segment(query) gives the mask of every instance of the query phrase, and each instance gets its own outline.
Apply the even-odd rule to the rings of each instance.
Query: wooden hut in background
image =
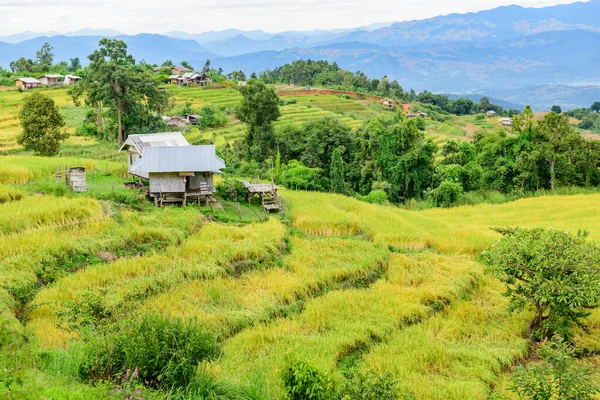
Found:
[[[24,78],[16,78],[15,80],[15,84],[17,88],[21,88],[24,90],[37,87],[41,85],[41,81],[38,80],[34,78],[26,77],[22,77]]]
[[[64,81],[64,76],[59,74],[47,74],[43,75],[39,78],[42,84],[46,86],[47,87],[51,87],[61,85],[63,85]]]

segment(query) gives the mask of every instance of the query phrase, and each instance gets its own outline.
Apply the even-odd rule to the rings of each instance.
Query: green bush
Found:
[[[462,184],[448,181],[443,181],[436,189],[432,191],[430,195],[434,206],[439,207],[450,207],[455,204],[463,190],[461,185]]]
[[[483,114],[479,114],[475,115],[475,120],[480,121],[484,120],[485,119],[485,115]]]
[[[388,200],[387,194],[384,191],[380,190],[372,190],[365,198],[365,200],[370,203],[379,204],[383,204],[387,202]]]
[[[282,377],[285,389],[290,400],[323,400],[333,398],[332,394],[332,385],[327,376],[304,361],[293,361],[283,370]]]
[[[297,104],[297,100],[295,98],[291,98],[287,100],[286,104],[289,105]]]
[[[366,371],[368,372],[355,374],[345,382],[337,397],[341,399],[348,400],[360,399],[361,400],[395,400],[401,397],[398,387],[398,380],[395,380],[389,373],[377,374],[373,370]],[[411,397],[405,395],[404,398],[407,399]]]
[[[152,382],[153,386],[166,388],[177,387],[187,387],[196,375],[196,369],[201,361],[210,360],[218,354],[219,349],[213,336],[205,332],[196,320],[186,321],[179,319],[170,319],[151,314],[146,316],[140,321],[125,321],[117,332],[107,332],[103,335],[91,336],[86,344],[87,357],[83,377],[94,381],[109,380],[136,368],[142,380]]]
[[[223,200],[230,201],[238,201],[242,202],[247,198],[248,192],[243,183],[237,180],[224,180],[216,185],[215,189],[217,193]]]

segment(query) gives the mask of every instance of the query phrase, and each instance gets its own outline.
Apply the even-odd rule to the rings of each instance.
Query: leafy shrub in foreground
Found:
[[[575,235],[560,230],[539,228],[529,229],[497,229],[505,236],[481,254],[482,261],[506,286],[506,294],[510,299],[508,308],[510,312],[521,312],[527,307],[532,307],[535,313],[529,324],[529,333],[533,339],[540,340],[551,337],[556,333],[568,339],[572,336],[574,327],[583,325],[581,319],[589,315],[589,310],[600,306],[600,270],[597,263],[600,258],[600,247],[596,242],[586,241],[586,232]]]
[[[519,398],[536,400],[565,399],[590,400],[595,398],[595,394],[600,393],[600,387],[594,384],[594,370],[578,365],[574,356],[574,350],[559,340],[542,345],[538,351],[542,361],[527,367],[519,366],[512,375],[510,390],[519,395]]]
[[[283,370],[282,377],[286,391],[290,400],[322,400],[332,398],[332,385],[327,376],[310,365],[306,361],[293,361]]]
[[[92,336],[87,344],[87,363],[82,374],[87,378],[97,381],[103,379],[113,379],[119,374],[125,374],[127,370],[137,368],[140,380],[152,382],[155,387],[187,387],[196,374],[196,370],[200,362],[211,359],[217,355],[219,350],[214,338],[203,330],[195,320],[189,322],[178,319],[170,319],[157,315],[147,315],[140,321],[128,321],[122,325],[116,334],[107,333],[99,336]]]

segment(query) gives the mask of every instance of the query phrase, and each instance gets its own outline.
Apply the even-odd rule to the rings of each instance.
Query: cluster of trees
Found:
[[[435,144],[426,141],[415,120],[404,120],[399,112],[394,119],[383,121],[374,119],[356,132],[335,118],[328,117],[308,122],[301,126],[287,125],[275,130],[271,124],[279,117],[278,98],[274,91],[259,80],[250,80],[247,86],[241,88],[243,99],[237,110],[238,118],[249,125],[244,142],[228,146],[224,151],[229,167],[246,174],[252,169],[247,166],[266,162],[273,163],[277,180],[293,188],[332,191],[339,193],[367,195],[374,190],[382,191],[394,201],[400,202],[412,197],[421,197],[425,189],[431,185],[434,172],[434,158],[437,148]]]
[[[575,118],[581,121],[578,125],[578,128],[590,130],[600,133],[600,101],[593,103],[590,108],[584,108],[576,109],[565,112],[566,116]]]
[[[88,124],[89,129],[95,129],[98,135],[104,137],[108,140],[116,137],[120,145],[128,134],[166,131],[166,126],[160,116],[169,106],[169,93],[158,88],[158,80],[144,64],[137,64],[132,56],[127,53],[127,46],[122,40],[106,39],[100,40],[98,49],[89,56],[90,63],[84,77],[79,84],[70,87],[69,91],[75,103],[80,104],[81,100],[93,110],[93,119],[96,123]]]
[[[62,61],[54,65],[54,55],[52,52],[52,46],[46,42],[36,53],[35,60],[24,58],[26,57],[21,57],[9,64],[10,69],[14,73],[41,73],[52,72],[64,74],[69,72],[73,73],[77,71],[82,67],[79,58],[70,59],[70,62]]]
[[[275,130],[271,124],[279,117],[278,99],[273,90],[259,80],[251,80],[242,90],[243,100],[237,111],[238,118],[249,125],[244,141],[227,147],[224,152],[231,169],[250,176],[259,172],[259,165],[273,165],[276,179],[281,183],[295,189],[323,190],[358,196],[368,196],[373,192],[385,194],[386,199],[396,203],[403,203],[410,199],[431,198],[435,206],[450,206],[465,192],[497,191],[505,194],[526,192],[570,186],[600,186],[600,142],[584,140],[570,125],[566,116],[550,112],[541,120],[535,121],[531,107],[526,107],[522,114],[513,118],[513,134],[509,135],[505,130],[483,131],[477,134],[473,142],[448,141],[441,150],[442,158],[439,163],[434,162],[439,148],[433,143],[425,140],[419,119],[404,120],[400,112],[387,119],[372,119],[355,132],[335,118],[324,118],[308,122],[301,126],[284,125]]]

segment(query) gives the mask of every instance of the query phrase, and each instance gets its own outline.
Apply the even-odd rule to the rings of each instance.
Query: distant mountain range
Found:
[[[300,59],[323,59],[336,62],[343,68],[354,71],[362,71],[372,78],[385,76],[396,79],[407,89],[453,93],[490,94],[511,104],[531,103],[546,107],[552,98],[545,90],[557,90],[556,101],[562,100],[571,107],[587,105],[588,100],[599,92],[590,89],[600,84],[599,68],[600,60],[600,0],[584,2],[540,8],[525,8],[518,6],[501,7],[476,13],[454,14],[416,21],[376,24],[363,28],[305,32],[293,31],[274,33],[255,31],[229,30],[196,34],[174,31],[160,35],[154,34],[124,35],[112,30],[83,30],[61,34],[54,32],[39,34],[29,32],[0,38],[0,66],[7,67],[10,61],[22,56],[32,58],[45,41],[52,44],[57,61],[78,57],[85,63],[101,37],[111,36],[125,40],[136,59],[159,64],[168,59],[176,63],[186,60],[198,68],[210,57],[212,65],[222,67],[226,72],[241,69],[248,73],[258,72]]]

